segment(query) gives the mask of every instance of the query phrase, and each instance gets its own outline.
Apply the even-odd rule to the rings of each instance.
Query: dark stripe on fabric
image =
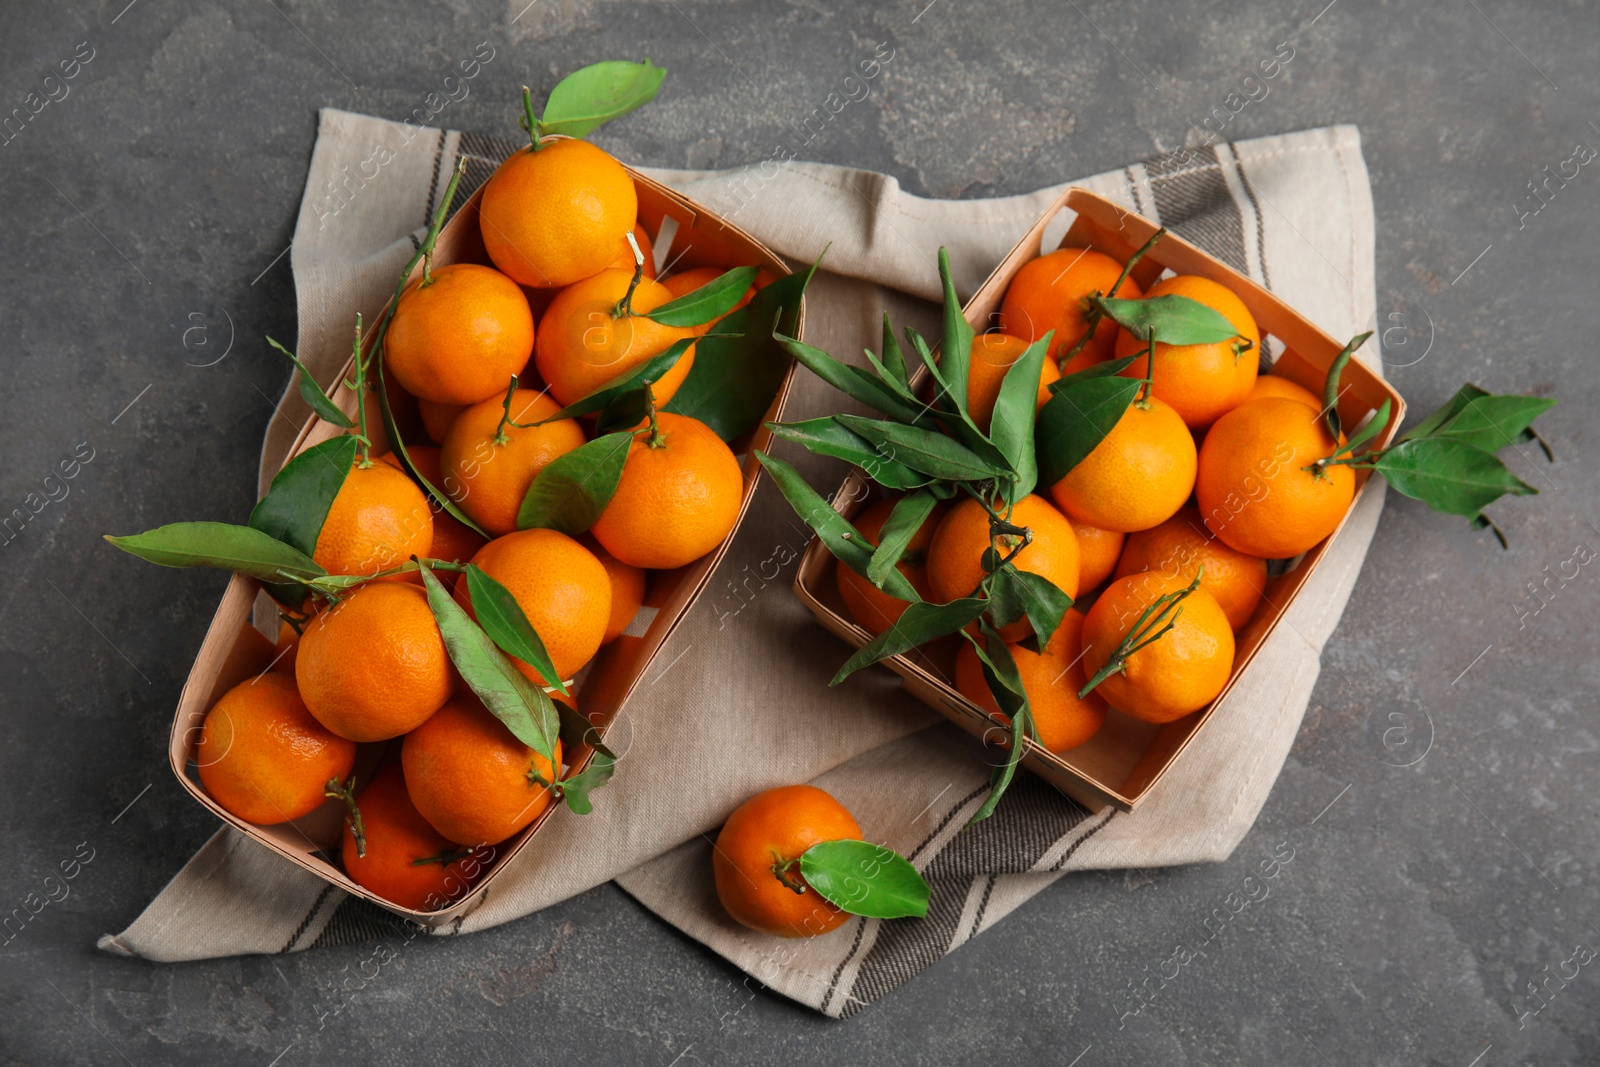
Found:
[[[1135,213],[1149,217],[1151,213],[1145,206],[1139,191],[1136,177],[1131,166],[1124,168],[1125,181],[1134,205]],[[1159,217],[1155,221],[1160,222]]]
[[[457,197],[455,211],[492,175],[502,161],[518,147],[510,141],[474,133],[462,132],[459,138],[458,157],[467,160]]]
[[[330,884],[323,888],[291,937],[280,951],[280,954],[291,951],[304,933],[328,897],[335,887]]]
[[[1061,871],[1067,863],[1079,848],[1102,829],[1109,824],[1117,813],[1116,809],[1108,808],[1105,817],[1096,825],[1076,840],[1050,869],[1052,871]]]
[[[989,903],[998,880],[998,876],[990,876],[975,914],[969,939],[981,931],[984,917]]]
[[[406,936],[407,932],[405,921],[374,904],[356,897],[349,897],[339,904],[326,927],[310,947],[319,948],[369,942],[396,936]]]
[[[1267,288],[1271,287],[1267,258],[1264,249],[1264,223],[1259,202],[1257,198],[1252,184],[1243,169],[1242,160],[1234,144],[1228,141],[1225,145],[1233,165],[1252,207],[1255,220],[1255,238],[1261,275],[1259,280]]]
[[[949,950],[975,878],[1030,871],[1048,851],[1088,818],[1089,812],[1035,777],[1023,776],[1014,782],[992,818],[962,831],[936,855],[923,871],[932,889],[928,914],[920,923],[885,923],[861,966],[840,1017],[853,1015],[943,957]]]
[[[1247,272],[1242,215],[1227,185],[1215,149],[1207,147],[1180,150],[1147,160],[1144,164],[1161,223],[1242,272]]]

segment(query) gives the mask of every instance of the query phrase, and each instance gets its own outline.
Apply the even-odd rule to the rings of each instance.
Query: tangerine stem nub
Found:
[[[354,795],[355,774],[352,774],[345,783],[341,783],[338,778],[330,778],[325,787],[325,796],[343,801],[347,808],[346,820],[356,844],[358,857],[364,858],[366,854],[366,839],[362,817]]]
[[[1190,584],[1183,589],[1163,594],[1147,606],[1103,666],[1078,693],[1081,700],[1109,677],[1125,670],[1126,661],[1134,654],[1163,637],[1174,628],[1182,613],[1181,602],[1199,588],[1204,569],[1202,563]]]
[[[362,316],[358,310],[356,317],[353,346],[353,360],[355,368],[355,377],[353,382],[345,382],[355,393],[357,398],[359,430],[357,434],[361,455],[358,466],[361,470],[372,467],[371,450],[371,441],[367,430],[366,407],[366,377],[367,361],[363,361],[361,346]]]
[[[785,886],[798,895],[802,895],[806,892],[808,887],[803,880],[791,873],[792,869],[799,863],[798,859],[784,859],[774,853],[776,858],[771,868],[774,874]]]
[[[1152,329],[1146,351],[1147,368],[1143,383],[1135,402],[1142,410],[1148,410],[1153,389],[1153,381],[1155,337]]]

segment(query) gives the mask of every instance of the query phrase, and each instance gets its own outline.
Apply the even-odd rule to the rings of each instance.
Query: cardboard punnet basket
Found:
[[[1157,727],[1111,710],[1100,733],[1081,747],[1056,755],[1028,738],[1022,765],[1095,812],[1109,805],[1128,812],[1144,799],[1212,716],[1225,713],[1231,693],[1340,532],[1336,532],[1271,579],[1258,612],[1237,636],[1237,652],[1228,684],[1210,706],[1174,722]],[[1231,288],[1251,311],[1267,347],[1269,334],[1280,353],[1271,371],[1321,395],[1326,373],[1343,346],[1256,282],[1170,232],[1134,268],[1132,276],[1146,291],[1165,272],[1204,276]],[[964,307],[964,315],[977,333],[990,327],[1014,275],[1027,262],[1052,249],[1043,247],[1045,233],[1064,211],[1072,220],[1059,246],[1093,248],[1124,262],[1158,230],[1156,224],[1082,188],[1070,188],[1046,211]],[[1007,737],[1005,726],[957,692],[951,680],[957,639],[949,638],[882,662],[901,677],[908,692],[972,734],[992,742]],[[798,568],[794,590],[824,628],[858,649],[872,637],[849,617],[836,590],[833,555],[814,537]],[[1387,382],[1354,359],[1343,372],[1338,411],[1345,427],[1357,427],[1387,399],[1392,405],[1392,419],[1373,445],[1385,448],[1393,439],[1405,410],[1404,400]],[[834,508],[849,519],[864,509],[877,489],[856,469],[833,497]],[[1357,472],[1356,501],[1365,490],[1369,473]]]
[[[443,910],[420,912],[398,907],[356,885],[328,858],[338,852],[343,817],[342,804],[333,800],[305,818],[276,826],[255,826],[229,813],[207,795],[197,777],[196,752],[204,716],[223,693],[270,666],[272,646],[250,622],[258,603],[276,611],[256,580],[236,573],[229,582],[180,695],[170,737],[169,760],[176,777],[199,802],[249,838],[343,890],[417,922],[434,927],[466,916],[483,902],[497,874],[532,842],[548,818],[581,818],[552,803],[534,823],[481,858],[487,870],[465,897]],[[761,469],[753,452],[770,448],[771,435],[763,423],[781,419],[795,370],[791,362],[760,424],[729,444],[742,463],[743,485],[738,521],[729,536],[712,552],[693,563],[671,571],[650,571],[643,608],[623,636],[604,646],[581,675],[580,706],[604,736],[664,645],[702,592],[741,526]],[[638,190],[640,222],[653,241],[657,262],[671,261],[677,270],[708,266],[756,265],[775,277],[791,273],[784,262],[749,235],[688,198],[629,168]],[[436,267],[464,261],[491,265],[479,233],[480,186],[441,230],[434,258]],[[313,416],[302,428],[290,457],[344,431]],[[341,383],[353,372],[347,363],[332,399],[350,416],[356,413],[355,395]],[[573,770],[586,766],[594,752],[583,744],[564,757]],[[360,776],[381,758],[375,746],[363,746],[356,766]],[[382,425],[374,403],[368,409],[369,428],[378,440]],[[803,301],[796,321],[796,333],[803,331]]]

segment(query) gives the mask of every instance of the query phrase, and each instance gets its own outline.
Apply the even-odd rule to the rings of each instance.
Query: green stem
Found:
[[[381,353],[388,329],[400,298],[407,288],[412,271],[434,250],[438,237],[449,211],[453,205],[466,164],[464,156],[460,161],[431,223],[428,233],[419,248],[401,271],[394,293],[384,312],[374,336],[370,350],[375,354]]]
[[[341,784],[338,778],[330,778],[325,785],[325,796],[343,801],[347,808],[347,821],[356,845],[358,857],[364,858],[366,854],[366,837],[361,813],[357,805],[353,790],[356,779],[353,773],[347,781]]]
[[[647,432],[646,445],[653,449],[664,447],[667,439],[660,429],[657,407],[651,381],[645,380],[641,383],[645,391],[647,411]]]
[[[1136,265],[1158,242],[1169,231],[1164,227],[1160,227],[1128,260],[1107,295],[1111,297],[1115,297],[1121,286],[1127,279]]]
[[[1105,314],[1103,309],[1094,302],[1103,297],[1097,289],[1084,297],[1082,303],[1086,330],[1070,349],[1057,360],[1058,366],[1064,366],[1083,350],[1092,338]],[[1137,264],[1157,243],[1168,231],[1162,226],[1128,259],[1108,293],[1103,295],[1114,298]]]
[[[445,867],[471,855],[475,850],[469,847],[462,847],[453,850],[449,850],[435,855],[421,858],[412,861],[412,866],[423,866],[428,864],[437,863]]]
[[[1147,371],[1140,391],[1134,403],[1143,410],[1150,410],[1150,400],[1153,389],[1153,380],[1155,345],[1154,331],[1153,327],[1146,351]]]
[[[1199,587],[1204,568],[1202,564],[1191,584],[1183,589],[1164,594],[1147,606],[1103,666],[1078,693],[1081,700],[1110,676],[1124,671],[1128,659],[1139,651],[1163,637],[1174,628],[1182,612],[1181,602]]]
[[[492,445],[503,446],[510,442],[509,436],[504,432],[507,425],[519,428],[528,428],[518,424],[511,418],[510,407],[513,396],[518,386],[518,378],[517,374],[512,374],[502,401],[502,415],[492,439]]]
[[[524,116],[519,122],[529,135],[530,143],[529,152],[536,152],[543,146],[538,131],[539,121],[534,111],[531,90],[527,85],[521,87]]]
[[[626,240],[633,252],[635,261],[635,270],[624,297],[615,304],[611,313],[613,319],[632,316],[631,300],[643,277],[644,261],[642,252],[631,229],[625,233]]]
[[[366,372],[370,360],[363,360],[361,343],[362,323],[362,314],[358,311],[356,317],[353,346],[353,360],[355,368],[354,381],[346,381],[346,385],[352,389],[357,397],[359,430],[357,436],[361,453],[361,457],[357,464],[358,469],[368,469],[373,465],[371,457],[371,441],[367,427],[366,400],[367,385]]]
[[[774,852],[774,862],[771,868],[774,874],[785,886],[798,895],[804,894],[808,888],[804,881],[792,873],[793,868],[797,866],[799,862],[798,858],[792,859],[785,859]]]

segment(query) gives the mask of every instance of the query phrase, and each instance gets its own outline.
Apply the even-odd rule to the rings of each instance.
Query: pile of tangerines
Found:
[[[184,522],[112,542],[159,564],[224,566],[256,576],[282,606],[274,668],[227,691],[205,716],[195,756],[200,782],[221,808],[253,824],[276,825],[305,817],[334,796],[348,804],[341,859],[352,880],[401,908],[435,910],[459,898],[485,864],[484,851],[529,826],[557,797],[586,812],[588,791],[610,775],[611,755],[577,712],[577,677],[604,644],[618,639],[645,601],[650,572],[686,567],[716,549],[733,531],[742,503],[743,473],[729,445],[703,421],[665,409],[694,369],[697,341],[755,295],[756,267],[691,269],[659,280],[638,215],[636,182],[619,161],[586,141],[552,134],[572,126],[551,119],[560,99],[578,113],[621,113],[615,106],[575,106],[563,83],[541,120],[527,103],[528,146],[507,158],[482,190],[477,221],[490,262],[433,266],[433,249],[456,191],[460,170],[372,340],[364,341],[358,319],[352,367],[358,414],[349,418],[301,368],[301,393],[321,418],[346,431],[301,453],[285,467],[244,527]],[[619,64],[633,81],[631,106],[653,96],[660,69]],[[584,740],[600,753],[586,771],[572,765],[573,741]]]

